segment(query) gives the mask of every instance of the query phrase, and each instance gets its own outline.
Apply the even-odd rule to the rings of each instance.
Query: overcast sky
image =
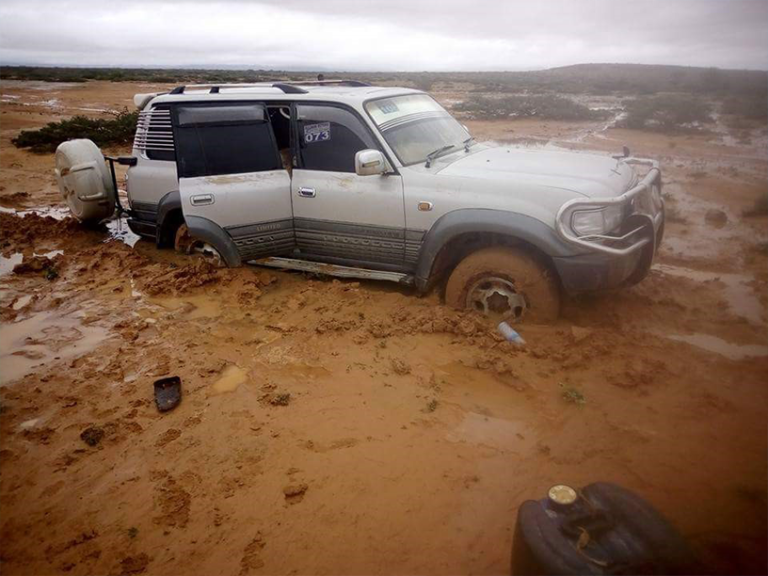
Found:
[[[210,0],[130,0],[126,1],[0,0],[0,64],[26,64],[124,66],[233,66],[251,68],[317,70],[510,70],[533,69],[588,62],[621,62],[768,69],[768,0]]]

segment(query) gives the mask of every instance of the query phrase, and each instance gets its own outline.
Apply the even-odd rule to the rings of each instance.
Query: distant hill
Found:
[[[607,94],[653,94],[663,92],[680,92],[716,96],[737,95],[764,98],[768,92],[768,71],[735,70],[658,65],[626,64],[579,64],[538,71],[512,72],[377,72],[355,73],[322,71],[327,78],[355,78],[373,83],[404,84],[427,90],[433,89],[438,83],[471,83],[478,92],[549,92]],[[262,81],[315,79],[318,71],[233,70],[131,68],[85,68],[1,66],[0,79],[78,82],[93,80],[120,81],[138,81],[164,83],[258,82]]]
[[[579,64],[546,70],[534,73],[541,78],[556,82],[581,83],[585,86],[600,88],[611,91],[636,90],[649,87],[656,91],[702,91],[708,93],[735,90],[764,91],[768,90],[768,71],[740,70],[659,65],[623,64]]]

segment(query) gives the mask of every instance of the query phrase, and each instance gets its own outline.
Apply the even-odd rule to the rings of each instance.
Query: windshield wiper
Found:
[[[443,152],[451,149],[456,147],[456,145],[452,144],[450,145],[446,145],[439,148],[431,152],[426,157],[425,167],[429,168],[433,159]]]
[[[469,138],[465,139],[462,143],[464,147],[466,152],[468,152],[470,147],[470,144],[475,140],[474,137],[470,136]]]

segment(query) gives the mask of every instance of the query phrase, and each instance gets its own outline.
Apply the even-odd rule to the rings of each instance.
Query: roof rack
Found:
[[[321,86],[324,85],[337,85],[353,87],[367,87],[372,86],[368,83],[356,80],[333,79],[333,80],[298,81],[287,81],[282,84],[297,85]]]
[[[305,94],[309,92],[301,88],[294,84],[290,83],[274,83],[271,87],[277,88],[288,94]]]
[[[217,83],[213,84],[207,83],[199,84],[181,85],[172,89],[168,94],[184,94],[187,89],[200,89],[209,88],[211,93],[219,93],[220,89],[231,87],[237,88],[264,87],[269,87],[273,84],[269,82],[262,82],[260,83]]]
[[[371,85],[363,81],[336,79],[334,80],[298,81],[264,82],[259,83],[201,84],[180,85],[172,89],[169,94],[173,95],[184,94],[187,88],[194,89],[200,89],[209,88],[211,93],[220,93],[221,88],[226,88],[230,87],[239,88],[245,88],[270,87],[279,89],[285,93],[295,94],[308,93],[299,86],[337,86],[360,87],[367,87]]]

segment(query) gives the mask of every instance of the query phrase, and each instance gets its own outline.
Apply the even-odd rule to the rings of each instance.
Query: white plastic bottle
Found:
[[[525,340],[521,337],[519,333],[514,330],[509,324],[505,322],[501,322],[498,326],[498,330],[506,340],[510,342],[519,347],[525,346]]]

